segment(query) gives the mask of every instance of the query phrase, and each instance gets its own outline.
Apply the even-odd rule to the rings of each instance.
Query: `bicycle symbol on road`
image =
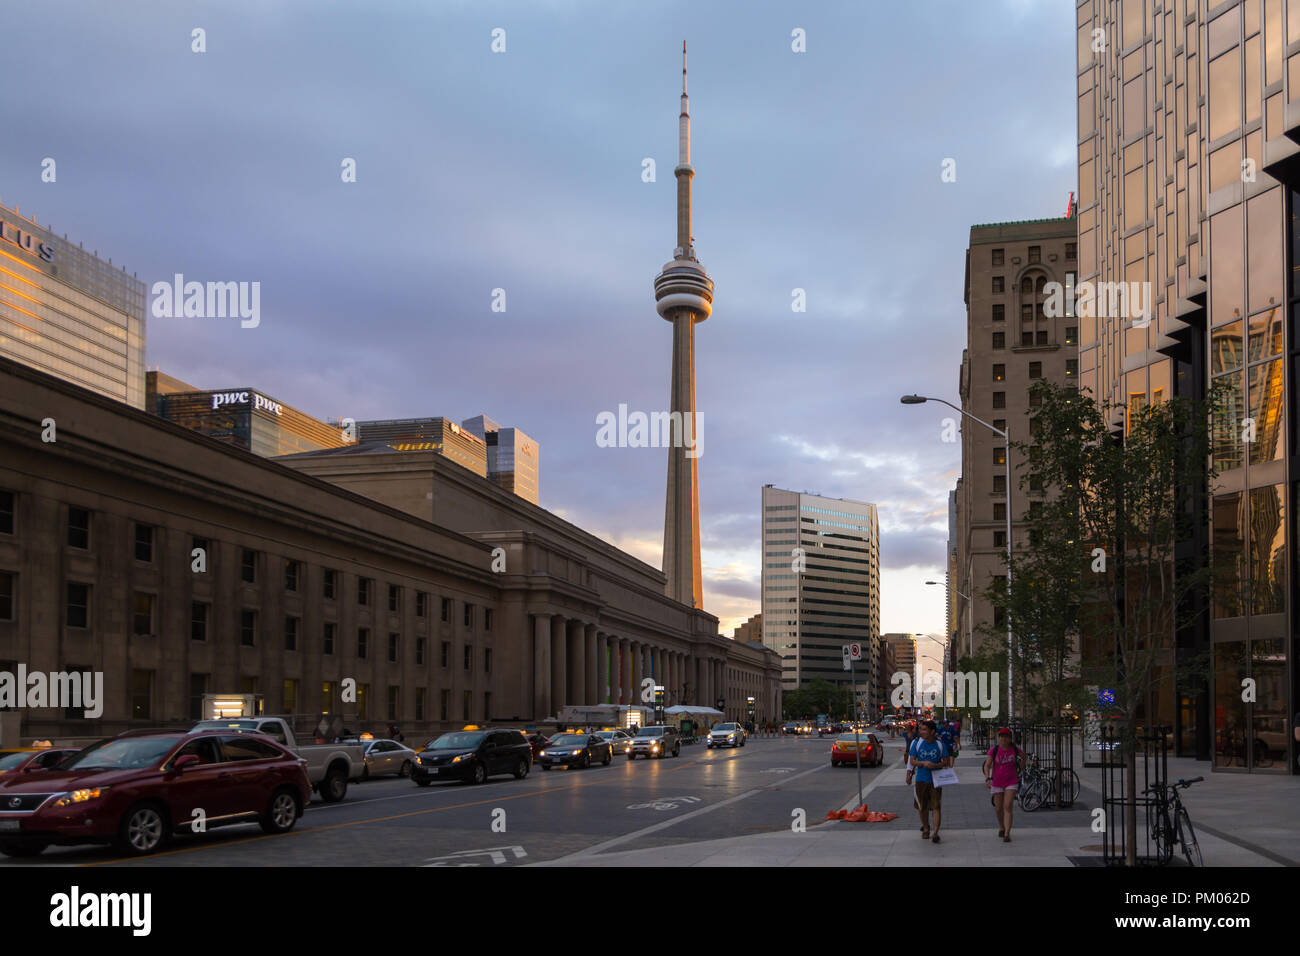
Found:
[[[658,811],[664,811],[676,809],[681,805],[700,802],[702,798],[694,796],[682,796],[684,797],[661,798],[649,803],[630,805],[626,808],[630,810],[651,809]]]

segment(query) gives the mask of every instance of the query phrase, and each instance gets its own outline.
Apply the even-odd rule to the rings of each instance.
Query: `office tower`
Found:
[[[1067,387],[1078,381],[1078,322],[1072,315],[1050,316],[1047,306],[1053,283],[1070,284],[1077,268],[1076,221],[1072,214],[1061,218],[973,225],[966,255],[964,300],[967,307],[968,340],[960,372],[961,406],[966,413],[1008,434],[1011,442],[1029,442],[1031,435],[1031,386],[1042,378]],[[964,654],[968,645],[993,640],[1005,651],[1005,620],[985,597],[990,582],[1006,582],[1007,504],[1011,501],[1013,546],[1027,534],[1019,520],[1046,493],[1044,488],[1023,489],[1020,484],[1024,456],[984,425],[956,416],[952,426],[961,428],[962,472],[955,502],[955,575],[948,584],[971,598],[967,621],[959,642]],[[979,633],[984,625],[1004,632],[994,639]],[[1008,497],[1006,460],[1011,454],[1011,489]]]
[[[145,407],[145,283],[19,214],[17,210],[0,206],[0,354],[137,408]]]
[[[487,458],[487,477],[509,492],[537,505],[539,496],[539,464],[540,450],[537,442],[518,428],[504,428],[484,414],[462,421],[461,426],[485,441]]]
[[[339,429],[246,386],[214,390],[201,390],[155,370],[146,374],[146,403],[148,410],[162,418],[237,447],[268,457],[340,447],[346,443]]]
[[[1081,385],[1121,409],[1110,425],[1121,436],[1131,410],[1172,395],[1199,398],[1216,382],[1227,390],[1210,438],[1215,485],[1181,490],[1208,497],[1209,523],[1177,546],[1179,560],[1204,561],[1207,553],[1230,582],[1192,621],[1171,635],[1141,719],[1148,725],[1171,725],[1177,754],[1215,759],[1215,768],[1275,771],[1296,765],[1289,718],[1297,709],[1297,636],[1290,619],[1296,586],[1288,528],[1300,496],[1296,464],[1296,389],[1286,359],[1296,347],[1287,308],[1300,294],[1293,258],[1300,164],[1300,53],[1287,54],[1300,40],[1300,3],[1266,0],[1201,5],[1179,0],[1151,3],[1088,0],[1077,4],[1079,235],[1079,281],[1123,285],[1129,304],[1112,291],[1095,317],[1079,316]],[[1210,685],[1202,691],[1179,689],[1169,673],[1174,664],[1206,652],[1212,657]],[[1149,322],[1131,306],[1135,295],[1150,304]],[[1242,681],[1254,680],[1256,700],[1242,701]]]
[[[440,417],[429,418],[365,421],[356,423],[358,444],[386,443],[391,451],[433,451],[483,477],[487,477],[487,446],[484,439],[453,421]]]
[[[762,490],[762,597],[763,643],[781,655],[784,687],[796,690],[817,677],[847,687],[850,675],[842,667],[842,646],[856,641],[862,645],[863,660],[856,666],[859,688],[867,692],[867,706],[874,706],[879,685],[879,538],[876,505],[779,489],[767,484]]]

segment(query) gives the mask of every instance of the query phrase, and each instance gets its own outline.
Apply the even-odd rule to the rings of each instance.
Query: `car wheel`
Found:
[[[281,789],[272,794],[267,810],[259,821],[264,832],[271,834],[285,833],[293,829],[298,817],[298,807],[297,802],[291,790]]]
[[[431,785],[432,781],[427,779],[417,779],[414,781],[418,787],[427,787]]]
[[[370,776],[368,765],[363,765],[363,771],[361,776],[361,780],[368,780]]]
[[[410,761],[406,759],[402,764],[399,770],[399,777],[407,777],[411,774],[412,765]]]
[[[680,744],[675,744],[672,754],[674,758],[678,757],[680,754]]]
[[[475,762],[472,772],[472,784],[477,785],[484,783],[487,777],[484,764],[480,762]]]
[[[631,761],[635,759],[635,755],[630,750],[627,755],[628,760]]]
[[[542,766],[543,771],[548,771],[552,768],[549,764],[543,763]]]
[[[33,857],[39,855],[47,848],[48,844],[43,842],[12,842],[10,843],[0,843],[0,854],[10,857]]]
[[[522,779],[528,775],[530,767],[527,761],[521,758],[518,763],[514,772],[515,779]]]
[[[329,803],[337,802],[343,799],[346,793],[348,783],[346,771],[339,767],[334,767],[329,770],[319,786],[319,791],[323,801]]]
[[[602,760],[602,765],[607,766],[611,763],[612,759],[612,748],[604,757]]]
[[[741,747],[745,746],[745,742],[746,742],[745,738],[742,738],[740,744]]]
[[[713,749],[713,745],[711,741],[707,744],[707,749]]]
[[[152,853],[164,846],[170,835],[170,828],[160,807],[150,802],[131,807],[122,817],[117,838],[118,848],[127,855],[140,856]]]

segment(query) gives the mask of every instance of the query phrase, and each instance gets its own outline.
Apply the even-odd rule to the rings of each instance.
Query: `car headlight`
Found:
[[[67,793],[55,802],[54,806],[60,808],[90,801],[99,798],[108,791],[109,787],[99,787],[95,788],[79,789]]]
[[[414,757],[414,763],[417,765],[422,765],[422,761],[420,757],[418,755]]]
[[[458,763],[464,760],[470,759],[474,755],[470,754],[463,754],[457,756],[453,758],[452,763]]]
[[[547,756],[547,751],[543,750],[539,752],[539,757],[543,757]]]
[[[575,756],[580,755],[584,752],[581,750],[573,750],[570,755]]]

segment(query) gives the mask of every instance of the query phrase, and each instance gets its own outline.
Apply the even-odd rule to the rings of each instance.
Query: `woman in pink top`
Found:
[[[1024,764],[1024,753],[1013,744],[1011,730],[1004,728],[998,731],[998,743],[989,750],[984,765],[986,784],[992,792],[995,814],[999,824],[999,835],[1006,842],[1010,842],[1013,810],[1017,795],[1020,774]]]

